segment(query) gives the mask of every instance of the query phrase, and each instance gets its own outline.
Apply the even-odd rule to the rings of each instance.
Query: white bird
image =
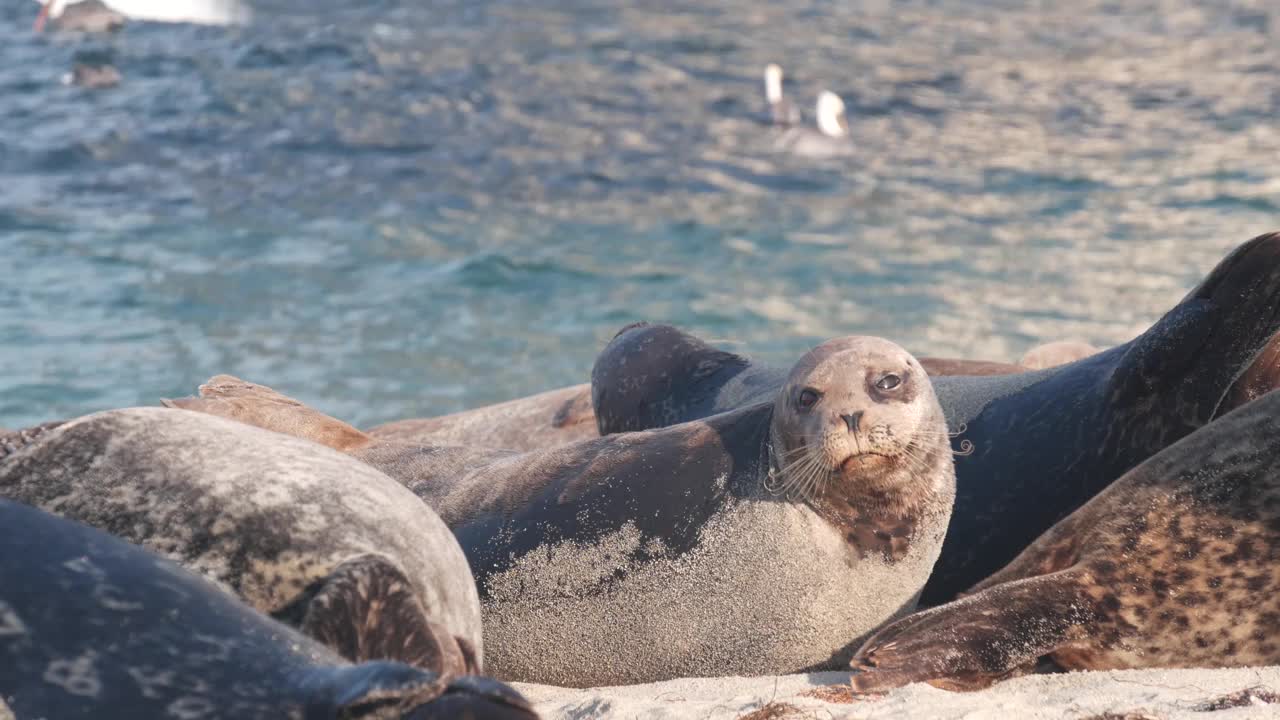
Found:
[[[816,118],[817,130],[802,126],[792,127],[783,132],[775,141],[775,148],[806,157],[821,158],[847,156],[853,153],[854,148],[849,136],[849,127],[844,103],[838,95],[833,92],[825,90],[820,93],[816,106]]]
[[[127,19],[162,22],[226,25],[247,23],[253,15],[248,7],[238,0],[34,0],[42,6],[35,22],[35,31],[41,31],[48,20],[54,20],[61,28],[70,30],[95,31],[116,29]]]
[[[801,119],[799,111],[788,99],[783,96],[782,85],[783,73],[779,65],[771,63],[766,66],[764,75],[766,99],[769,105],[772,122],[776,125],[786,127],[799,123]]]

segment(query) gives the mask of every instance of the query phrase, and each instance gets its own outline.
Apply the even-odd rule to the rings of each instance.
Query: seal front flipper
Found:
[[[1086,627],[1097,620],[1097,608],[1086,592],[1088,573],[1083,568],[1075,567],[1058,573],[995,586],[977,594],[900,620],[872,636],[856,654],[850,666],[860,671],[850,679],[856,692],[880,692],[914,682],[924,682],[947,690],[979,690],[1005,678],[1031,671],[1038,658],[1087,635]]]
[[[1280,232],[1257,236],[1232,251],[1194,290],[1141,337],[1129,345],[1111,377],[1112,398],[1119,404],[1129,404],[1143,396],[1159,396],[1162,402],[1177,402],[1180,417],[1191,429],[1210,421],[1227,391],[1280,328]]]
[[[466,676],[455,679],[446,686],[440,696],[407,716],[409,720],[537,720],[538,716],[525,698],[508,686],[486,677]]]
[[[450,635],[441,624],[432,621],[400,567],[384,556],[369,554],[348,559],[339,565],[306,596],[277,616],[301,615],[299,627],[305,634],[318,640],[353,662],[384,659],[396,660],[444,674],[461,675],[481,671],[474,649],[463,639]]]
[[[362,720],[380,720],[384,718],[402,718],[409,720],[537,720],[538,716],[525,698],[508,686],[488,678],[471,676],[452,678],[389,662],[368,662],[360,665],[312,672],[306,681],[313,699],[308,709],[316,717]]]
[[[44,434],[63,425],[66,421],[58,420],[15,431],[0,430],[0,460],[39,440]]]
[[[161,403],[166,407],[189,410],[236,420],[243,423],[309,440],[343,452],[359,450],[373,443],[373,438],[354,427],[322,413],[269,387],[248,382],[229,375],[216,375],[198,388],[199,398],[162,399]]]

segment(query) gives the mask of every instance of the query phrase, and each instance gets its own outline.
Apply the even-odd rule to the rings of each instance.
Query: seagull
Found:
[[[49,20],[54,20],[60,29],[92,32],[118,29],[128,19],[148,21],[221,25],[246,23],[251,17],[251,9],[237,0],[34,0],[42,6],[35,22],[35,31],[40,32]]]
[[[787,99],[783,96],[782,87],[783,74],[781,67],[773,62],[766,66],[764,75],[766,99],[769,105],[772,121],[776,126],[787,127],[797,124],[801,121],[799,110]]]
[[[816,106],[816,118],[817,130],[802,126],[791,127],[784,131],[775,141],[775,148],[806,157],[817,158],[839,157],[851,155],[854,148],[849,136],[849,127],[844,103],[837,94],[828,90],[823,90],[819,95]]]

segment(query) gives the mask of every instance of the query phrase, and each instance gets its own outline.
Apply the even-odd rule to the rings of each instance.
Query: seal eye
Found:
[[[890,391],[898,388],[901,384],[901,379],[898,375],[890,373],[883,376],[877,381],[875,385],[877,389],[884,391]]]
[[[797,401],[798,407],[802,410],[809,410],[817,403],[821,396],[819,392],[811,388],[805,388],[799,395]]]

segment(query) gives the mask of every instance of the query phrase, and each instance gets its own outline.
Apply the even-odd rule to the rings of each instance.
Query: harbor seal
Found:
[[[362,432],[377,439],[425,445],[452,445],[523,451],[541,450],[599,436],[592,400],[592,383],[584,383],[442,416],[391,421],[367,429]],[[1006,363],[947,358],[922,357],[917,359],[929,375],[981,375],[1006,374],[1025,371],[1023,367]],[[344,429],[334,431],[339,436],[358,430],[344,423]],[[723,352],[707,347],[713,354]],[[325,442],[336,449],[344,448]]]
[[[0,641],[0,717],[6,702],[18,718],[179,718],[276,720],[280,718],[376,719],[481,718],[489,720],[533,720],[537,717],[522,696],[503,684],[481,677],[450,678],[400,663],[381,661],[352,665],[314,641],[240,603],[207,580],[138,547],[81,524],[59,518],[26,505],[0,500]]]
[[[730,413],[658,431],[617,435],[532,453],[416,446],[377,440],[349,452],[405,483],[440,513],[459,539],[475,573],[483,604],[488,668],[498,678],[578,687],[641,683],[677,677],[781,673],[843,664],[861,638],[890,618],[910,610],[934,563],[952,505],[955,478],[944,421],[926,372],[904,349],[880,338],[852,337],[825,342],[802,357],[773,398]],[[226,388],[179,404],[259,423],[281,421],[270,390],[222,375],[206,384]],[[283,431],[318,433],[319,420],[286,419]]]
[[[1029,669],[1045,654],[1065,670],[1097,670],[1141,668],[1262,666],[1280,663],[1280,441],[1280,394],[1271,393],[1230,413],[1174,443],[1123,476],[1031,544],[1004,569],[986,579],[960,600],[908,617],[878,632],[858,653],[852,685],[860,691],[878,691],[917,681],[957,690],[977,689]]]
[[[300,628],[351,660],[394,659],[450,674],[479,671],[483,656],[479,602],[465,557],[449,530],[427,506],[393,480],[348,457],[315,444],[203,414],[159,408],[134,408],[100,413],[19,433],[26,441],[0,460],[0,496],[26,503],[90,525],[160,553],[210,577],[254,607]],[[15,447],[12,434],[0,447]]]
[[[1034,370],[1054,367],[1072,362],[1096,354],[1100,349],[1087,343],[1075,341],[1055,341],[1035,346],[1030,349],[1019,359],[1017,364],[1025,368]]]
[[[973,451],[956,458],[957,502],[945,546],[920,602],[930,605],[945,602],[1006,564],[1018,551],[1126,471],[1214,418],[1236,378],[1243,373],[1280,327],[1280,234],[1269,232],[1238,246],[1185,298],[1138,338],[1070,364],[1044,370],[985,377],[933,377],[934,385],[959,449],[968,442]],[[708,416],[761,401],[782,386],[786,372],[730,353],[689,355],[669,351],[671,342],[647,342],[646,337],[674,329],[643,325],[622,333],[599,357],[593,373],[593,401],[601,434],[648,429]]]
[[[425,445],[453,445],[524,451],[542,450],[599,436],[592,404],[591,383],[585,383],[439,417],[408,419],[385,423],[362,431],[376,439]],[[917,359],[929,375],[985,375],[1021,372],[1026,368],[1004,363],[958,359],[925,357]],[[336,442],[356,428],[344,424],[346,429],[334,429]]]

